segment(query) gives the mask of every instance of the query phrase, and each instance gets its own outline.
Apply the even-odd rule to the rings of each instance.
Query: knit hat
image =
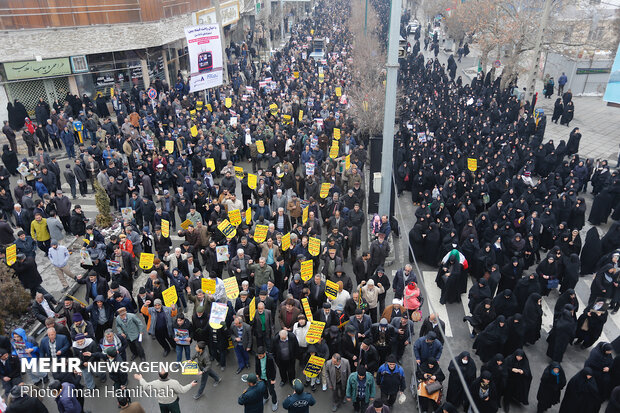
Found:
[[[153,303],[155,305],[162,305],[162,303],[161,299],[155,299]]]
[[[72,316],[72,321],[74,322],[83,321],[83,316],[79,313],[74,313]]]

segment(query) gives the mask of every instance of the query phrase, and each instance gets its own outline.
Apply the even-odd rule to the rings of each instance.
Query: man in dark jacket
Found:
[[[376,349],[372,344],[372,339],[369,337],[364,340],[360,346],[360,351],[357,364],[357,367],[364,366],[368,372],[374,374],[377,370],[379,366],[380,362],[379,355]]]
[[[12,402],[5,411],[5,413],[48,413],[48,410],[42,402],[36,397],[32,397],[28,395],[28,392],[23,392],[21,386],[17,385],[12,388],[10,393],[12,398]]]
[[[238,404],[244,406],[244,413],[263,413],[263,405],[264,395],[267,394],[267,388],[264,381],[258,381],[257,376],[251,372],[247,378],[248,387],[238,399]]]
[[[370,247],[370,269],[369,274],[374,274],[377,268],[385,265],[385,261],[389,254],[390,250],[389,244],[385,238],[385,234],[379,232],[377,240],[373,241]]]
[[[5,393],[5,397],[9,394],[14,385],[18,385],[22,380],[20,362],[19,357],[10,353],[8,349],[0,348],[0,377]]]
[[[75,166],[73,170],[75,177],[78,182],[80,193],[81,196],[85,196],[88,192],[87,191],[87,185],[88,179],[86,171],[79,158],[75,160]]]
[[[98,276],[96,272],[91,271],[85,276],[80,274],[76,276],[76,281],[81,284],[85,284],[86,286],[85,299],[87,303],[91,300],[95,300],[97,296],[107,297],[107,292],[109,288],[106,280],[102,277]]]
[[[289,413],[308,413],[311,406],[315,405],[316,401],[310,393],[304,392],[304,387],[302,383],[299,379],[295,379],[293,383],[294,394],[289,396],[284,400],[283,404],[283,408],[288,410]]]
[[[75,206],[71,214],[70,225],[70,230],[73,235],[82,236],[86,233],[86,225],[88,221],[83,212],[80,205],[75,205]]]
[[[297,355],[299,347],[296,336],[292,333],[282,329],[273,339],[273,350],[274,358],[279,369],[281,380],[280,385],[281,387],[290,382],[296,377],[295,370],[296,355]]]
[[[56,211],[59,218],[62,223],[65,230],[68,234],[70,231],[71,207],[72,206],[71,202],[69,198],[63,194],[62,190],[58,189],[55,196],[52,201],[56,207]]]
[[[266,352],[265,348],[263,346],[259,346],[256,351],[255,366],[256,375],[258,379],[264,382],[267,387],[268,393],[265,391],[264,398],[265,403],[271,395],[272,401],[272,409],[273,411],[277,410],[278,403],[277,396],[275,389],[276,373],[276,364],[272,355]]]
[[[381,390],[381,401],[390,407],[393,406],[399,393],[404,392],[406,388],[405,376],[402,367],[397,364],[395,355],[389,355],[385,363],[381,365],[377,373],[377,383]]]
[[[51,296],[42,286],[42,279],[37,267],[36,260],[32,257],[27,257],[22,253],[17,253],[17,260],[13,267],[18,277],[24,288],[29,289],[32,297],[34,299],[38,291],[45,296]]]
[[[66,164],[65,167],[65,171],[64,169],[63,175],[65,179],[70,186],[70,189],[73,200],[77,198],[77,196],[76,177],[74,172],[71,168],[70,164]]]

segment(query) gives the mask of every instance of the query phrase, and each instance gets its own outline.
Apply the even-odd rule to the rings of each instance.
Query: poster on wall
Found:
[[[603,99],[604,101],[612,103],[620,104],[620,43],[611,69],[611,72],[606,89]]]
[[[222,85],[223,81],[223,66],[221,36],[220,28],[218,24],[209,24],[184,28],[188,45],[188,54],[190,61],[191,76],[190,79],[190,91],[194,92]]]

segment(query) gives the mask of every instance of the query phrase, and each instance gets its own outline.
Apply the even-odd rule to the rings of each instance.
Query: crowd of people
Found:
[[[394,176],[399,196],[407,190],[417,208],[409,235],[410,256],[438,269],[436,281],[443,294],[435,306],[458,302],[467,293],[473,348],[483,364],[479,368],[467,350],[449,363],[448,378],[441,369],[445,324],[435,313],[422,317],[423,296],[411,264],[402,267],[391,280],[384,267],[395,231],[393,217],[377,216],[367,223],[364,177],[368,140],[347,113],[346,89],[356,87],[346,65],[352,37],[347,27],[350,3],[325,1],[295,26],[288,43],[267,62],[253,62],[254,38],[228,48],[230,85],[199,93],[189,93],[187,81],[180,76],[173,87],[153,81],[159,99],[152,101],[137,86],[112,97],[110,113],[104,97],[72,96],[50,108],[43,98],[37,107],[37,125],[14,114],[3,130],[11,145],[5,145],[0,170],[0,244],[16,246],[16,263],[7,266],[5,248],[0,254],[0,274],[16,278],[32,294],[34,315],[47,330],[40,341],[18,328],[0,339],[0,375],[5,393],[12,396],[7,412],[46,411],[43,405],[14,389],[25,378],[18,367],[20,357],[78,357],[81,362],[161,359],[160,354],[145,354],[142,337],[152,337],[160,346],[164,358],[174,351],[177,361],[195,361],[201,374],[198,382],[182,385],[162,371],[154,383],[135,377],[144,387],[174,386],[175,397],[157,398],[162,411],[180,412],[178,395],[197,387],[194,399],[202,398],[210,376],[218,386],[230,352],[236,354],[236,374],[247,373],[248,390],[237,400],[249,412],[261,411],[270,398],[273,412],[279,407],[276,385],[293,387],[295,393],[282,403],[290,411],[308,411],[315,398],[303,389],[330,391],[333,412],[349,401],[356,412],[385,412],[405,399],[411,373],[422,411],[455,412],[471,407],[467,391],[480,412],[494,412],[515,404],[528,405],[532,373],[524,347],[541,339],[541,297],[559,288],[547,353],[551,361],[543,373],[537,396],[539,413],[560,402],[565,387],[560,412],[597,412],[608,398],[610,408],[620,405],[620,358],[612,356],[612,343],[596,343],[582,370],[568,381],[560,363],[569,344],[589,348],[597,342],[609,314],[620,307],[619,265],[620,225],[616,221],[601,239],[595,226],[581,239],[587,212],[583,195],[590,185],[595,196],[588,220],[593,226],[619,219],[620,177],[606,162],[579,157],[579,129],[571,131],[569,143],[543,142],[547,118],[534,116],[533,107],[514,93],[516,82],[501,90],[499,78],[481,74],[468,85],[457,76],[454,56],[445,66],[420,54],[420,31],[439,54],[437,31],[419,30],[412,51],[400,64],[399,79],[403,91],[394,156]],[[117,389],[128,385],[128,374],[56,373],[48,385],[48,374],[26,372],[33,384],[55,389],[60,412],[82,413],[85,399],[71,398],[67,388],[92,389],[109,378]],[[73,197],[104,190],[121,225],[119,231],[105,236],[61,190],[63,176]],[[84,285],[84,296],[57,299],[46,291],[36,261],[37,254],[45,254],[66,292],[71,280]],[[581,275],[595,273],[590,300],[580,314],[574,289]],[[14,127],[37,137],[20,163],[16,154]],[[81,245],[80,271],[70,268],[70,253],[61,241],[75,235]],[[309,59],[311,36],[329,38],[323,59]],[[49,139],[71,159],[63,170],[49,153]],[[389,4],[372,1],[381,21],[388,22]],[[120,409],[141,412],[139,403],[119,398]],[[402,363],[406,351],[414,354],[414,372]],[[325,361],[315,370],[304,369],[316,356]],[[361,248],[367,226],[372,238],[367,250]],[[308,332],[317,321],[325,324],[318,335]],[[71,124],[80,119],[85,129],[78,135]],[[10,175],[21,175],[16,187],[10,188]],[[223,310],[223,321],[214,325],[209,321]],[[175,234],[183,239],[179,246],[170,239]],[[343,270],[350,258],[353,275]],[[473,287],[467,292],[467,277],[473,278]],[[422,325],[416,340],[414,323]],[[170,286],[178,298],[170,302]]]

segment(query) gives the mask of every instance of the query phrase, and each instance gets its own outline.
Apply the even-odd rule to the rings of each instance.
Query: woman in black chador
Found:
[[[506,386],[504,394],[504,411],[509,412],[511,402],[527,406],[529,403],[528,398],[532,377],[529,362],[525,353],[522,349],[518,349],[511,355],[507,357],[505,361],[507,373],[507,377]]]
[[[560,364],[556,362],[552,362],[544,369],[541,379],[540,385],[537,394],[538,405],[537,406],[537,413],[541,413],[560,402],[560,397],[562,389],[566,386],[566,376]]]

